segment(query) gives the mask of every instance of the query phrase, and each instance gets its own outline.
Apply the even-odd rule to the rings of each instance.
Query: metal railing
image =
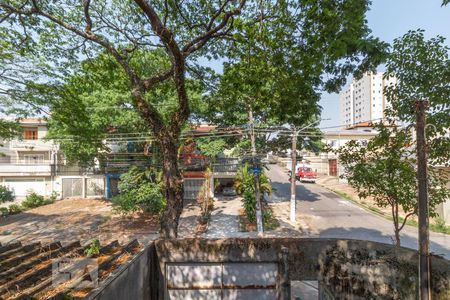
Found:
[[[242,164],[240,160],[237,158],[219,158],[212,164],[213,172],[222,173],[232,173],[237,172],[237,171]]]

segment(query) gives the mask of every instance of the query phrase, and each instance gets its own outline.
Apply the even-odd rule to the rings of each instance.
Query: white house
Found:
[[[42,195],[49,195],[54,188],[53,183],[52,165],[56,164],[58,148],[53,142],[44,140],[47,130],[46,121],[39,119],[22,119],[20,122],[23,132],[22,136],[12,140],[0,140],[0,183],[9,187],[14,193],[16,197],[24,197],[27,193],[32,191]]]
[[[51,140],[44,140],[47,133],[47,122],[42,119],[21,119],[19,122],[22,128],[22,135],[13,140],[0,140],[0,184],[7,186],[13,191],[16,199],[21,199],[31,192],[34,192],[40,195],[49,196],[52,192],[56,192],[61,198],[74,197],[103,196],[104,190],[104,175],[89,175],[83,174],[82,170],[77,166],[68,166],[63,154],[59,149],[58,144]]]

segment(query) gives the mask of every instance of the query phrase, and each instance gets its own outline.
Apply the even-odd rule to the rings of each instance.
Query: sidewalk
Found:
[[[201,208],[196,201],[191,201],[193,202],[186,203],[184,206],[182,214],[181,214],[178,226],[178,237],[180,238],[191,237],[195,237],[196,235],[198,222],[198,218],[201,214]]]
[[[243,237],[256,236],[256,232],[243,232],[239,231],[239,219],[238,221],[239,210],[242,206],[241,197],[218,197],[214,202],[214,209],[211,214],[211,217],[208,229],[205,235],[206,238],[214,238],[237,237]]]
[[[205,235],[206,238],[244,237],[257,237],[257,231],[248,232],[240,231],[239,224],[239,211],[242,207],[242,197],[219,197],[214,203],[214,209],[211,214],[211,217],[208,229]],[[304,237],[308,234],[304,233],[304,228],[298,229],[298,225],[289,222],[289,210],[285,207],[289,205],[289,201],[282,203],[269,203],[273,211],[274,216],[280,224],[276,229],[264,232],[264,237]]]

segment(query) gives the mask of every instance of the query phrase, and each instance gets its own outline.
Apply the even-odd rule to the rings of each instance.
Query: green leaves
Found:
[[[141,210],[153,213],[159,213],[166,207],[166,200],[163,195],[163,186],[159,172],[153,169],[143,170],[133,166],[128,172],[121,175],[121,180],[119,183],[119,188],[120,194],[112,198],[113,208],[116,212],[126,215]]]
[[[410,123],[415,122],[415,101],[428,101],[427,124],[427,137],[430,149],[430,159],[432,164],[448,164],[450,161],[448,129],[450,125],[450,48],[445,45],[445,39],[440,36],[426,40],[423,30],[410,31],[400,38],[394,40],[393,46],[387,64],[386,77],[396,77],[397,81],[395,85],[386,86],[385,93],[393,107],[387,113],[392,117]]]
[[[14,121],[9,121],[1,119],[0,120],[0,138],[5,140],[12,139],[16,137],[20,134],[22,130],[19,123]]]
[[[356,141],[351,141],[336,151],[344,168],[344,173],[342,177],[347,179],[350,185],[354,187],[358,192],[359,197],[364,198],[370,197],[374,199],[377,205],[381,207],[391,207],[396,230],[402,230],[399,221],[399,215],[395,209],[399,207],[407,215],[417,214],[418,204],[417,193],[418,193],[415,157],[415,142],[409,130],[377,124],[378,135],[368,142],[367,146],[360,144]],[[428,170],[430,216],[435,216],[435,208],[450,196],[450,191],[447,187],[448,178],[444,171],[430,166]]]

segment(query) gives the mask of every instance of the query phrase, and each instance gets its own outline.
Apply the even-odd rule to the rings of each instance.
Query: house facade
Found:
[[[12,140],[0,140],[0,183],[10,188],[14,193],[17,198],[25,197],[30,192],[35,192],[41,195],[50,195],[55,189],[55,166],[58,160],[58,147],[54,142],[44,140],[47,133],[46,121],[39,119],[22,119],[20,123],[23,131],[22,136]]]
[[[20,200],[26,197],[26,195],[32,192],[45,196],[55,193],[61,198],[76,197],[103,196],[104,192],[104,175],[85,174],[84,170],[75,165],[68,165],[64,156],[56,142],[52,140],[46,140],[47,131],[47,122],[42,119],[21,119],[19,122],[22,129],[22,134],[15,139],[7,140],[0,140],[0,183],[12,190],[16,199]]]

